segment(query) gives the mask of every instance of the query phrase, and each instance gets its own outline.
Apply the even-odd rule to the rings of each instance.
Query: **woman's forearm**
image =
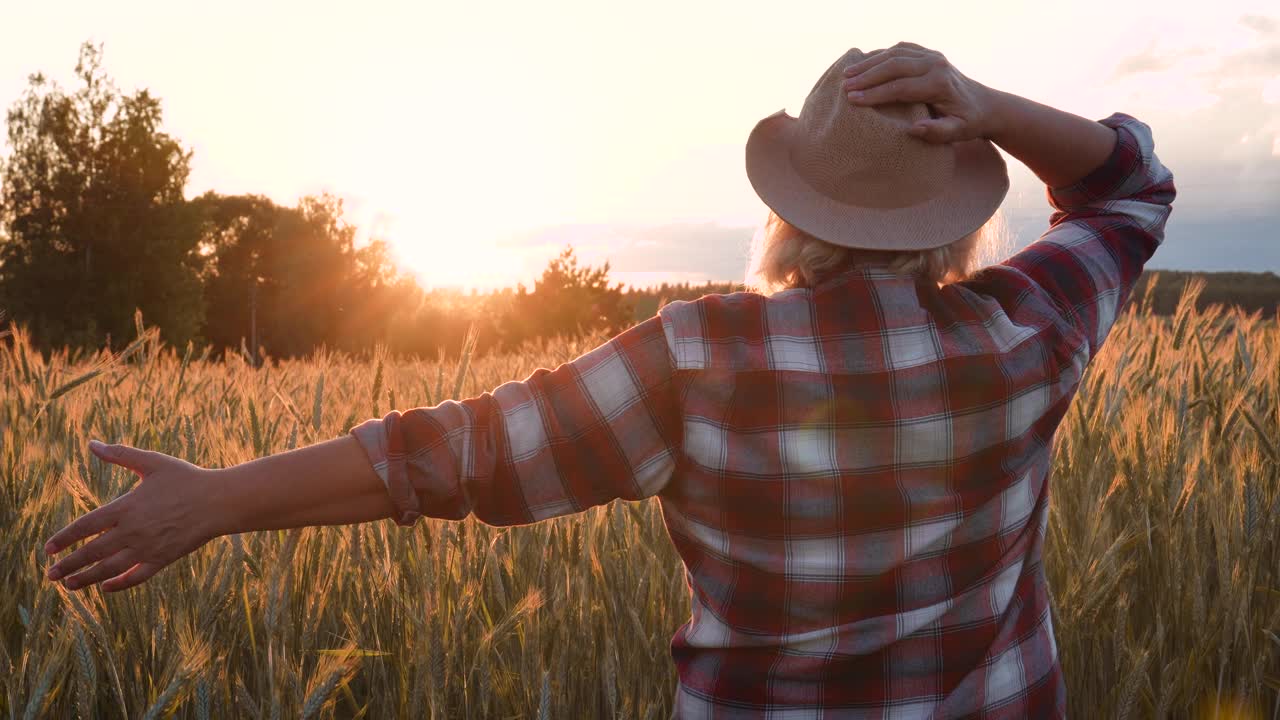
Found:
[[[941,53],[910,43],[899,43],[892,48],[871,53],[844,69],[849,101],[856,106],[872,106],[894,102],[925,103],[931,110],[929,118],[918,118],[907,131],[913,136],[934,143],[985,138],[997,144],[1031,169],[1048,186],[1059,189],[1081,180],[1109,159],[1117,139],[1113,128],[979,83],[960,72]]]
[[[216,492],[210,508],[218,534],[311,526],[361,523],[394,516],[394,507],[381,480],[374,471],[357,440],[352,435],[345,436],[214,471]]]
[[[1029,168],[1049,187],[1058,188],[1073,184],[1101,165],[1110,156],[1116,141],[1115,130],[1100,123],[1005,92],[991,90],[992,113],[990,130],[985,135]]]

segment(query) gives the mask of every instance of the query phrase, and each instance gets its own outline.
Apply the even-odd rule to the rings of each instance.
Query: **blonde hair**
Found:
[[[800,230],[770,211],[765,223],[757,232],[753,244],[746,285],[766,295],[797,287],[811,287],[823,277],[840,270],[865,265],[884,265],[893,271],[914,274],[942,285],[967,279],[975,270],[999,260],[1007,249],[1008,239],[1002,215],[999,211],[981,227],[948,245],[920,251],[884,251],[849,248],[828,243]]]

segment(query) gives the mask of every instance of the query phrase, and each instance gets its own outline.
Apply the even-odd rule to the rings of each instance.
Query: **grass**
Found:
[[[221,466],[336,436],[365,417],[478,392],[572,358],[602,338],[531,345],[518,354],[430,362],[329,354],[253,367],[237,354],[220,363],[165,347],[139,320],[139,339],[120,355],[39,357],[20,328],[0,348],[0,573],[0,711],[11,717],[429,717],[669,717],[675,678],[666,643],[688,614],[688,589],[654,503],[616,503],[576,516],[519,528],[425,521],[406,531],[389,522],[221,537],[140,587],[122,594],[68,593],[43,579],[42,541],[75,516],[123,492],[135,478],[87,453],[89,437],[155,449],[207,466]],[[1211,308],[1196,312],[1193,285],[1171,319],[1150,316],[1140,298],[1117,324],[1058,433],[1046,560],[1055,603],[1055,624],[1073,714],[1094,717],[1280,717],[1280,321]]]

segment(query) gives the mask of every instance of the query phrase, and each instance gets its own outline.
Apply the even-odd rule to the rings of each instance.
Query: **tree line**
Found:
[[[1143,273],[1133,291],[1133,297],[1143,297],[1148,291],[1148,286],[1154,283],[1150,290],[1152,312],[1158,315],[1173,315],[1186,286],[1197,279],[1205,285],[1195,301],[1197,310],[1203,311],[1210,305],[1218,304],[1240,308],[1247,313],[1261,312],[1265,316],[1274,317],[1280,309],[1280,277],[1272,272],[1194,272],[1151,269]]]

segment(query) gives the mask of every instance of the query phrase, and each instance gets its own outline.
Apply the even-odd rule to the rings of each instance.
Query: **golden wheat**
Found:
[[[574,357],[602,339],[536,343],[515,354],[430,362],[391,358],[380,348],[365,359],[324,351],[307,360],[251,364],[242,352],[213,363],[189,346],[181,356],[139,323],[139,339],[119,355],[39,357],[20,329],[0,349],[0,545],[7,592],[0,594],[0,710],[8,717],[428,717],[665,717],[675,682],[666,643],[690,610],[683,571],[653,502],[615,504],[521,529],[425,520],[408,531],[387,523],[224,536],[127,594],[69,593],[44,580],[43,540],[77,514],[121,494],[135,479],[86,453],[89,437],[159,450],[207,466],[224,466],[336,435],[385,408],[430,404],[486,389]],[[1054,596],[1054,622],[1074,715],[1096,717],[1280,716],[1280,321],[1211,308],[1197,313],[1193,287],[1172,318],[1150,316],[1141,298],[1118,323],[1058,432],[1046,564]]]

